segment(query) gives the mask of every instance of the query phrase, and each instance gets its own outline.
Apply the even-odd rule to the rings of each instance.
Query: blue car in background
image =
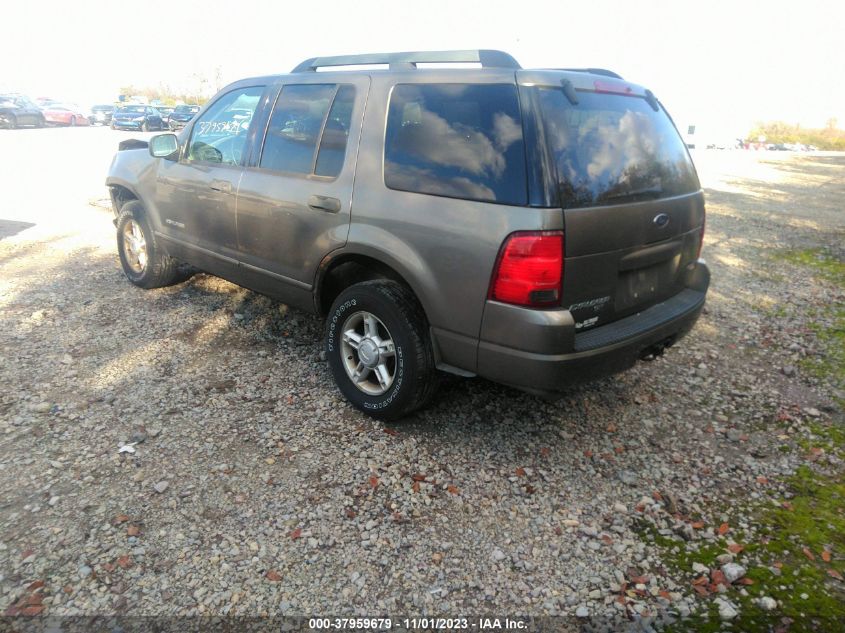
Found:
[[[180,129],[186,126],[200,110],[200,105],[184,104],[176,106],[175,110],[170,115],[168,119],[168,123],[170,130],[175,131]]]
[[[127,129],[144,131],[159,130],[164,129],[163,121],[161,115],[155,108],[145,105],[137,105],[133,104],[120,107],[113,114],[111,124],[111,129]]]

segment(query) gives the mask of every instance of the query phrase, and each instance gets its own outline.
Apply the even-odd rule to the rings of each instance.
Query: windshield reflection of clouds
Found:
[[[434,86],[397,86],[391,103],[385,165],[385,182],[392,188],[470,199],[524,203],[525,191],[524,152],[515,91],[507,86],[474,86],[442,84]]]
[[[654,112],[642,99],[620,96],[579,93],[579,106],[571,106],[561,91],[543,90],[540,95],[547,135],[551,143],[558,172],[562,202],[565,207],[589,206],[627,198],[631,200],[677,195],[697,190],[698,184],[681,140],[664,112]]]

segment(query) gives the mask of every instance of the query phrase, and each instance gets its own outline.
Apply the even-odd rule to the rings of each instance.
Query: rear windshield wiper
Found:
[[[614,199],[645,196],[654,197],[659,197],[663,192],[662,186],[653,186],[638,189],[634,189],[616,193],[610,193],[601,197],[605,199]]]

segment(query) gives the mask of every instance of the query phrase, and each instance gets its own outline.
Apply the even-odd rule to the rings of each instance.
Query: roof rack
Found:
[[[599,68],[562,68],[558,70],[561,70],[573,72],[580,72],[593,74],[606,76],[619,79],[623,79],[620,75],[613,71],[605,69]]]
[[[293,69],[292,73],[314,72],[321,67],[367,65],[387,64],[391,70],[404,70],[416,68],[417,63],[480,63],[483,68],[495,68],[518,69],[522,68],[510,54],[496,50],[482,49],[480,50],[460,50],[382,53],[310,58],[302,62]]]

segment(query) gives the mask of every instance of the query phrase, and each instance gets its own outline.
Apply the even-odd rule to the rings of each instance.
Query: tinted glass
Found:
[[[237,89],[223,95],[195,122],[188,151],[188,160],[235,165],[240,164],[246,143],[246,139],[252,118],[264,88],[259,86]]]
[[[341,85],[337,92],[323,130],[315,170],[316,175],[335,177],[340,173],[343,165],[349,132],[355,91],[352,85]]]
[[[560,88],[537,88],[546,136],[555,164],[560,203],[565,208],[613,204],[666,197],[697,191],[700,185],[682,140],[665,112],[661,109],[655,112],[644,98],[631,96],[578,91],[578,105],[571,104]]]
[[[144,114],[147,109],[143,106],[127,106],[129,107],[124,107],[119,110],[119,113],[125,113]]]
[[[313,170],[315,153],[319,136],[333,97],[335,92],[335,84],[310,84],[308,85],[288,85],[283,88],[272,113],[260,162],[260,167],[277,171],[310,174]]]
[[[527,200],[525,156],[520,112],[516,88],[512,85],[424,84],[395,86],[390,102],[385,145],[385,185],[394,189],[476,200],[523,205]]]

